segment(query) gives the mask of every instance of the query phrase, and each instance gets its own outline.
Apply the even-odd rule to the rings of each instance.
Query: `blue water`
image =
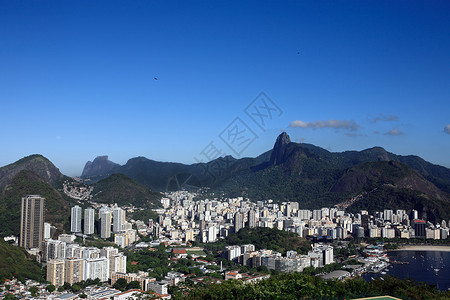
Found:
[[[416,281],[424,282],[435,285],[441,290],[446,290],[450,288],[450,252],[430,251],[394,251],[388,252],[388,256],[392,262],[393,261],[409,262],[409,264],[392,264],[387,268],[383,270],[387,275],[394,276],[402,279],[406,278],[410,278]],[[363,275],[364,280],[370,280],[382,276],[382,273],[374,274],[368,273]]]

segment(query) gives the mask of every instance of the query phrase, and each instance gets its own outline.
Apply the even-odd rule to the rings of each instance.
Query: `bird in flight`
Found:
[[[158,78],[156,77],[154,77],[154,80],[158,80]]]

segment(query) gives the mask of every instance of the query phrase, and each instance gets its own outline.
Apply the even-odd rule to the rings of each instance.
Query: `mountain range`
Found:
[[[229,196],[247,196],[253,200],[273,199],[277,201],[298,201],[301,207],[312,208],[342,204],[350,210],[365,209],[403,208],[408,210],[417,209],[430,220],[449,219],[450,213],[450,169],[430,163],[417,156],[402,156],[391,153],[380,147],[375,147],[360,151],[331,152],[310,144],[292,143],[287,133],[283,132],[278,137],[272,149],[254,158],[236,159],[230,156],[218,158],[207,163],[185,164],[169,162],[160,162],[141,157],[131,158],[126,164],[121,166],[113,163],[103,157],[87,163],[82,177],[88,182],[94,182],[115,173],[123,174],[152,190],[159,191],[205,187]],[[353,198],[358,199],[345,206],[345,202]]]
[[[63,184],[68,184],[79,187],[80,183],[71,178],[64,175],[47,159],[41,155],[33,154],[6,166],[0,167],[0,236],[19,235],[20,222],[21,198],[27,195],[36,194],[43,196],[46,200],[45,205],[45,220],[55,226],[61,232],[70,231],[70,208],[76,204],[86,207],[91,205],[87,202],[78,202],[63,192]],[[152,208],[159,204],[162,194],[152,191],[124,175],[120,174],[115,174],[93,184],[93,201],[101,203],[124,205],[133,205],[146,208]]]
[[[163,192],[172,190],[205,188],[216,195],[249,197],[252,201],[272,199],[276,202],[297,201],[301,208],[314,208],[338,206],[354,212],[364,209],[375,211],[389,208],[394,209],[418,210],[421,216],[433,222],[450,219],[450,169],[430,163],[417,156],[402,156],[391,153],[380,147],[375,147],[361,151],[330,152],[315,145],[291,142],[289,136],[283,132],[277,139],[272,149],[254,158],[236,159],[230,156],[221,157],[206,163],[186,164],[170,162],[160,162],[141,157],[132,158],[124,165],[113,163],[105,155],[86,163],[82,176],[85,183],[93,185],[93,201],[151,208],[158,205]],[[63,175],[50,161],[41,155],[31,155],[0,168],[0,234],[18,234],[20,221],[20,198],[28,194],[42,194],[46,199],[46,219],[63,231],[68,227],[71,206],[78,202],[63,193],[63,182],[77,184],[73,179]]]

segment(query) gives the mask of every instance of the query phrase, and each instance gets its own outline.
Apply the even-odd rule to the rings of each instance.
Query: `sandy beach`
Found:
[[[407,245],[395,250],[389,250],[392,251],[437,251],[450,252],[450,246],[443,246],[425,245]]]

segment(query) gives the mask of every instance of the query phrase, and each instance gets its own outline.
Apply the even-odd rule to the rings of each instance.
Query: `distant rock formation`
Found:
[[[103,156],[99,156],[95,158],[93,162],[89,161],[85,164],[81,177],[86,178],[84,177],[88,177],[102,175],[109,173],[116,167],[120,167],[120,165],[113,162],[109,160],[107,155]]]
[[[277,138],[276,142],[273,148],[270,159],[270,164],[272,165],[276,165],[280,164],[284,162],[286,151],[286,149],[287,145],[291,143],[290,137],[289,136],[286,132],[282,132]]]

